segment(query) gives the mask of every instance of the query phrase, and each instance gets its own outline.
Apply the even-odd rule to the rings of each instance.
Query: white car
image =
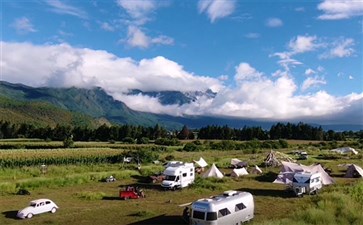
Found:
[[[34,215],[43,213],[48,212],[55,213],[59,207],[51,200],[47,199],[39,199],[31,201],[29,206],[23,209],[18,211],[17,216],[19,218],[25,219],[26,218],[32,218]]]

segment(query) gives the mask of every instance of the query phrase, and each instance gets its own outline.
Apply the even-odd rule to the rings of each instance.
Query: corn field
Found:
[[[102,148],[92,149],[83,148],[81,149],[53,149],[31,150],[0,150],[0,168],[13,168],[27,166],[39,166],[43,164],[46,165],[58,165],[81,164],[89,164],[112,163],[121,163],[123,159],[123,150],[111,149],[107,148],[103,149]]]

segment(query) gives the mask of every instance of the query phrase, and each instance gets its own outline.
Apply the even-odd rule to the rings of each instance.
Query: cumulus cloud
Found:
[[[319,4],[317,8],[322,11],[323,11],[323,14],[318,17],[318,19],[325,20],[333,20],[346,19],[357,16],[362,16],[363,14],[363,1],[361,0],[324,0],[323,2]]]
[[[300,35],[295,38],[291,40],[290,41],[288,46],[292,51],[294,53],[302,53],[315,50],[318,46],[317,42],[316,44],[317,37],[315,36],[300,36]]]
[[[65,14],[75,16],[83,19],[87,19],[88,18],[88,14],[83,10],[74,6],[70,5],[58,0],[46,0],[45,2],[51,7],[51,11],[52,11],[59,14]]]
[[[283,24],[282,20],[278,18],[268,18],[266,21],[266,26],[273,28],[282,26]]]
[[[244,36],[247,38],[252,39],[256,39],[260,37],[260,34],[258,33],[248,33]]]
[[[329,51],[325,52],[318,57],[322,59],[337,58],[349,57],[352,56],[355,52],[355,51],[353,47],[355,44],[354,40],[350,38],[344,39],[342,39],[342,38],[335,41],[330,44],[332,47]]]
[[[303,83],[301,89],[303,90],[301,91],[306,91],[308,89],[313,87],[317,87],[321,85],[325,85],[326,84],[326,80],[322,78],[318,77],[307,77],[309,78],[305,79]]]
[[[11,25],[17,32],[17,33],[21,34],[25,34],[33,32],[37,32],[33,25],[29,19],[25,17],[21,17],[23,18],[17,18]]]
[[[279,71],[277,76],[271,76],[262,73],[246,62],[241,62],[235,69],[235,78],[236,84],[232,86],[224,86],[220,80],[206,76],[197,75],[186,71],[182,65],[161,56],[137,61],[130,58],[120,58],[108,52],[83,48],[76,48],[67,44],[51,45],[35,45],[28,43],[17,43],[1,42],[4,54],[0,62],[3,80],[15,83],[21,83],[32,86],[68,87],[72,86],[88,88],[97,86],[102,88],[116,99],[124,102],[134,110],[174,115],[199,115],[222,116],[233,116],[245,118],[283,120],[296,119],[306,117],[316,118],[323,117],[327,118],[335,113],[356,112],[350,107],[356,107],[358,103],[363,101],[363,93],[354,93],[348,96],[339,97],[333,96],[324,91],[303,94],[299,94],[299,86],[287,71]],[[143,91],[205,91],[209,89],[218,93],[214,99],[202,96],[190,104],[161,106],[159,99],[141,95],[132,96],[125,94],[131,89],[139,89]],[[306,80],[306,88],[311,87],[315,84],[322,85],[324,79]]]
[[[230,15],[234,12],[235,8],[236,1],[234,0],[225,1],[221,0],[199,0],[198,4],[198,8],[200,13],[206,13],[212,23],[219,19],[226,17]]]
[[[158,8],[157,1],[151,0],[138,0],[134,1],[126,0],[117,0],[117,4],[127,12],[128,14],[136,23],[141,25],[150,20],[149,15],[155,11]]]
[[[148,36],[139,28],[135,26],[129,26],[128,30],[128,34],[126,39],[125,41],[129,47],[147,48],[149,47],[153,44],[166,45],[173,45],[175,41],[171,38],[167,36],[163,35],[157,36],[159,37],[152,38]]]

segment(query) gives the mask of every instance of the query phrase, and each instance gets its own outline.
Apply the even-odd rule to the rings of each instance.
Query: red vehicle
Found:
[[[119,193],[119,197],[124,200],[131,199],[145,198],[146,197],[143,191],[143,190],[137,188],[131,187],[127,187],[126,190],[120,190]]]

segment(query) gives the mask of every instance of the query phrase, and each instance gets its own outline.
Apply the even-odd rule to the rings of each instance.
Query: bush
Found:
[[[122,139],[122,142],[130,144],[135,144],[135,140],[133,138],[129,137],[126,137]]]
[[[203,150],[201,145],[197,145],[193,143],[186,143],[184,147],[183,148],[184,151],[190,152],[199,151]]]

